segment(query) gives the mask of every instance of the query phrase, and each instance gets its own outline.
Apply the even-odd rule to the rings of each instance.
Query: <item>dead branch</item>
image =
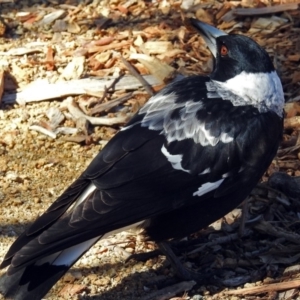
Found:
[[[11,94],[4,94],[2,100],[4,102],[8,104],[16,103],[22,104],[47,100],[60,98],[72,95],[88,94],[86,91],[101,92],[105,91],[105,86],[109,86],[116,78],[103,78],[99,79],[91,78],[86,78],[84,79],[79,79],[67,81],[62,81],[54,83],[49,83],[48,80],[37,80],[25,87],[22,92]],[[142,86],[140,82],[134,76],[124,76],[115,84],[115,90],[135,90]],[[152,86],[160,85],[162,83],[152,75],[145,75],[144,78]]]
[[[189,252],[188,255],[196,253],[201,252],[204,248],[209,247],[216,245],[227,243],[231,241],[239,239],[240,237],[239,233],[234,233],[226,236],[217,238],[214,240],[210,242],[206,243],[195,249]],[[243,237],[248,236],[252,233],[252,231],[248,229],[244,229],[246,230],[243,233]]]
[[[130,116],[129,115],[116,117],[112,118],[102,117],[92,117],[88,116],[81,111],[76,104],[72,97],[68,97],[65,101],[64,103],[66,104],[67,108],[71,114],[75,119],[84,118],[89,121],[92,125],[107,125],[109,126],[117,124],[121,124],[126,123],[126,122]]]
[[[102,103],[98,105],[91,109],[90,114],[93,115],[101,112],[106,111],[124,102],[131,98],[133,93],[129,93],[119,98],[109,101],[105,103]]]

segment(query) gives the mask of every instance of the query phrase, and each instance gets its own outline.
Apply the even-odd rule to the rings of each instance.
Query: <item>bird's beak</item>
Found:
[[[215,58],[216,58],[217,49],[216,40],[217,37],[227,35],[226,33],[212,26],[193,18],[190,19],[191,24],[201,35],[205,41],[208,47],[212,53]]]

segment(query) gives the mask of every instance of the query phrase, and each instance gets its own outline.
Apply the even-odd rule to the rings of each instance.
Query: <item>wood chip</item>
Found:
[[[50,107],[46,112],[46,116],[47,116],[50,122],[52,129],[54,129],[58,127],[63,121],[65,118],[65,117],[59,109],[60,108],[54,107]]]
[[[107,45],[101,46],[97,46],[89,47],[88,50],[89,53],[102,52],[108,50],[115,50],[131,45],[132,41],[121,41],[123,42],[116,43],[112,43]]]
[[[76,23],[75,22],[71,22],[67,24],[67,31],[71,33],[75,33],[75,34],[80,32],[81,30],[80,26]]]
[[[174,74],[175,69],[170,66],[167,64],[160,61],[154,57],[148,56],[150,55],[140,54],[131,54],[129,59],[135,59],[142,63],[149,71],[150,73],[162,82],[164,82]]]
[[[140,45],[140,49],[146,54],[162,54],[167,52],[173,49],[173,46],[171,42],[167,41],[148,41]]]
[[[287,267],[284,271],[283,273],[285,276],[292,275],[299,273],[300,273],[300,265],[292,265],[294,266]]]
[[[56,134],[71,135],[78,133],[78,129],[77,128],[67,127],[59,127],[55,129],[54,132]]]
[[[55,21],[55,20],[61,18],[64,14],[65,16],[66,11],[64,10],[57,10],[55,11],[50,13],[44,16],[42,20],[39,23],[40,26],[44,25],[48,25]]]
[[[5,55],[9,56],[11,55],[20,56],[22,55],[35,53],[42,52],[42,50],[39,46],[39,48],[28,48],[23,47],[19,48],[16,48],[8,50],[10,51],[4,52],[0,52],[0,55]]]
[[[77,57],[73,57],[72,61],[66,66],[61,75],[61,77],[67,80],[75,79],[79,79],[83,73],[84,72],[85,62],[85,57],[83,56],[75,56]]]
[[[263,285],[261,286],[257,286],[246,288],[236,290],[228,291],[223,292],[227,295],[246,295],[255,294],[270,293],[270,292],[286,290],[300,287],[300,279],[298,280],[294,280],[285,282],[281,282]]]
[[[31,18],[34,15],[30,12],[17,12],[16,16],[16,20],[17,19],[22,22],[24,22]]]
[[[285,129],[292,128],[300,128],[300,116],[293,116],[295,117],[287,118],[284,120],[284,127]]]

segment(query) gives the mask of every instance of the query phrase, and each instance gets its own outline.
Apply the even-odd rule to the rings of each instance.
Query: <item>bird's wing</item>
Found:
[[[251,181],[247,176],[247,170],[265,170],[265,163],[259,161],[261,157],[273,155],[274,144],[268,128],[267,119],[273,117],[263,117],[254,107],[234,107],[231,102],[216,98],[208,98],[206,92],[206,84],[209,79],[202,77],[194,77],[174,83],[151,99],[129,123],[126,127],[117,134],[97,156],[82,175],[43,213],[11,247],[2,266],[11,264],[10,273],[43,257],[117,229],[203,200],[205,194],[215,190],[214,196],[219,197],[241,187]],[[273,128],[275,133],[279,135],[279,130]],[[259,178],[254,177],[255,184]]]

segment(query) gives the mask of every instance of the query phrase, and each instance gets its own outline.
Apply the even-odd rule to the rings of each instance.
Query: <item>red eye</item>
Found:
[[[226,46],[224,45],[222,45],[220,49],[220,52],[221,56],[226,56],[228,54],[228,50]]]

